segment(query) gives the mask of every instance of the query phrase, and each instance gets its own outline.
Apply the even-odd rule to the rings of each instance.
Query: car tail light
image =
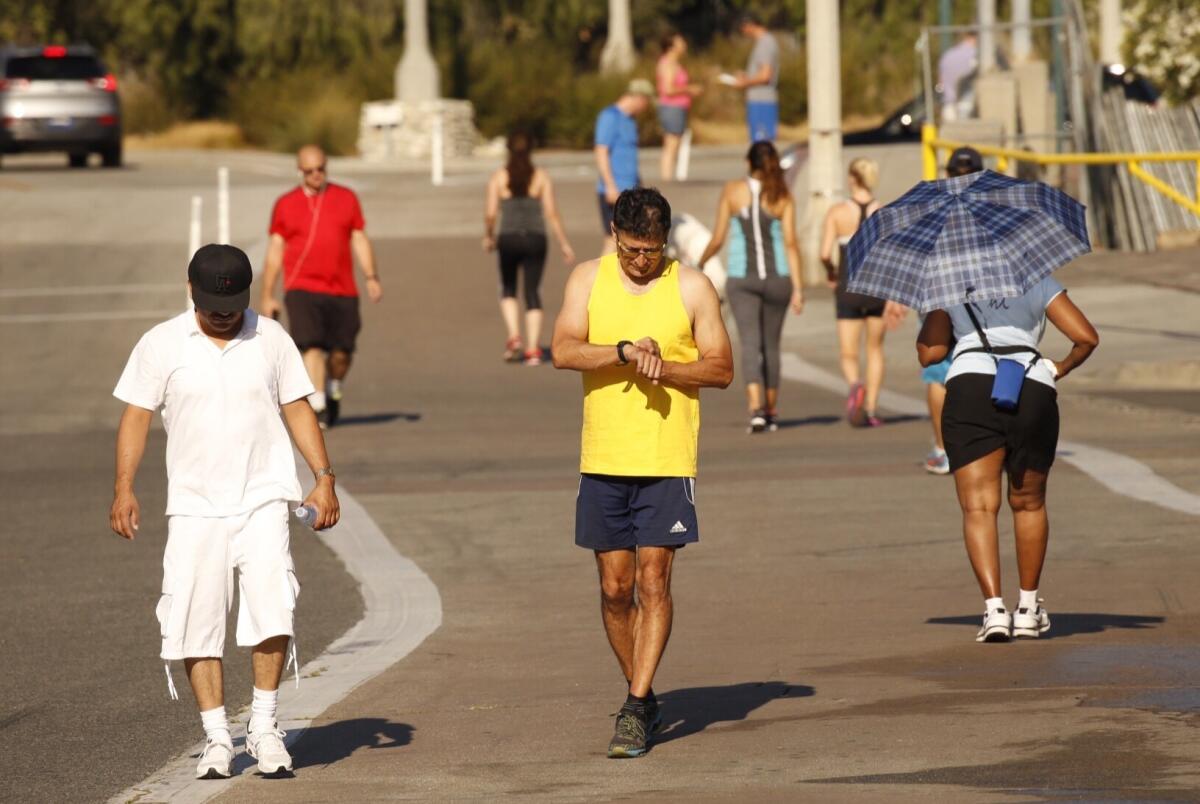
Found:
[[[29,79],[23,78],[18,78],[8,79],[0,78],[0,91],[12,89],[22,89],[27,88],[30,84]]]
[[[110,73],[101,78],[90,79],[90,84],[95,88],[114,93],[117,89],[117,82],[115,76]]]
[[[67,50],[65,46],[57,45],[43,47],[42,55],[46,58],[64,58],[67,54]]]
[[[116,121],[116,117],[113,115],[104,115],[97,118],[100,125],[106,126],[110,126],[115,125]]]

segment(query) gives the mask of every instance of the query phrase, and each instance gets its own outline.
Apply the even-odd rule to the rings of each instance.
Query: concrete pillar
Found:
[[[993,26],[996,21],[995,0],[977,0],[977,17],[980,28],[978,44],[979,52],[979,74],[983,75],[995,69],[996,40]]]
[[[841,132],[840,18],[838,0],[806,0],[807,26],[807,53],[810,156],[808,166],[809,191],[803,248],[805,281],[813,285],[823,280],[824,272],[818,257],[821,227],[826,211],[838,200],[843,187]]]
[[[405,50],[395,72],[395,90],[397,99],[406,102],[417,102],[435,100],[440,97],[438,68],[432,56],[429,45],[427,13],[427,0],[405,0]]]
[[[608,36],[600,56],[600,67],[602,72],[607,74],[628,72],[632,70],[636,59],[634,51],[629,0],[609,0]]]
[[[1120,52],[1123,36],[1121,17],[1121,5],[1120,0],[1100,0],[1100,39],[1099,56],[1102,64],[1122,64],[1123,60]]]
[[[1030,21],[1031,17],[1031,0],[1012,0],[1012,21],[1014,25],[1012,36],[1012,46],[1014,64],[1021,64],[1029,59],[1032,49]]]

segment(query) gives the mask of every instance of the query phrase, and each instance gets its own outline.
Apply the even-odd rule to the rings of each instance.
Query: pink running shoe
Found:
[[[884,421],[873,413],[867,413],[865,416],[864,426],[874,428],[884,426]]]
[[[865,396],[865,390],[862,383],[855,383],[851,385],[847,398],[846,408],[847,421],[853,426],[863,426],[862,407]]]

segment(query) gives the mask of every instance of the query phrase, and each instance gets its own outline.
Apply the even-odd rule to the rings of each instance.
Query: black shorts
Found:
[[[290,333],[300,351],[316,348],[329,351],[354,352],[357,335],[361,328],[358,298],[317,293],[303,290],[288,290],[283,297],[287,313]]]
[[[611,226],[614,218],[615,204],[608,203],[603,193],[599,193],[598,198],[599,208],[604,236],[612,236]]]
[[[651,546],[664,547],[678,547],[698,541],[698,527],[695,508],[695,479],[688,477],[623,477],[582,473],[577,496],[575,542],[578,546],[597,551],[603,551]]]
[[[1020,480],[1026,470],[1047,473],[1055,460],[1060,424],[1056,389],[1025,377],[1016,411],[1001,411],[994,406],[990,398],[995,375],[985,374],[963,374],[950,379],[946,386],[946,397],[942,415],[942,434],[952,472],[1002,448],[1006,451],[1005,466],[1010,477]]]
[[[873,317],[882,317],[885,306],[885,301],[861,294],[838,291],[835,295],[835,306],[836,318],[840,320],[858,320]]]

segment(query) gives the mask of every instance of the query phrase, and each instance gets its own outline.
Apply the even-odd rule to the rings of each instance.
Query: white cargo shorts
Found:
[[[167,661],[224,656],[226,618],[233,599],[233,570],[238,569],[239,605],[236,636],[238,646],[255,646],[269,638],[282,635],[294,636],[294,607],[300,588],[290,551],[287,502],[274,501],[244,514],[226,517],[168,516],[168,538],[164,556],[162,593],[156,612],[162,637],[161,658]]]

